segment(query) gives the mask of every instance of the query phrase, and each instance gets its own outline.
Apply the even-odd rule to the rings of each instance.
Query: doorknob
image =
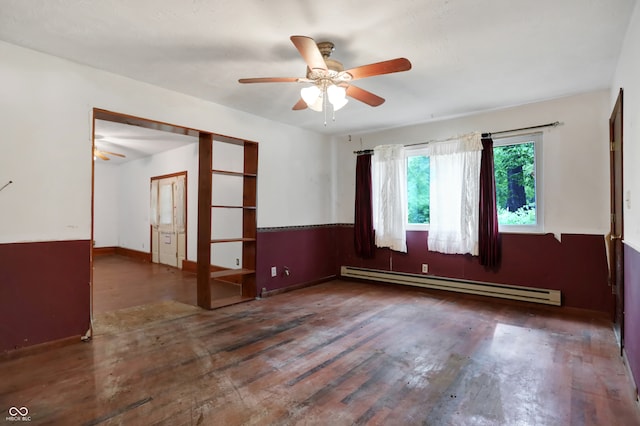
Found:
[[[611,234],[609,238],[610,238],[611,241],[618,240],[622,239],[622,236],[620,235]]]

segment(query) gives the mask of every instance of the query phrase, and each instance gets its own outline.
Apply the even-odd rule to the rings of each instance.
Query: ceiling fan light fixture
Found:
[[[319,99],[321,100],[322,93],[319,87],[315,85],[307,87],[301,89],[300,93],[302,98],[309,107],[313,109],[312,105],[316,104]]]
[[[323,111],[324,99],[323,95],[321,92],[320,94],[312,104],[308,104],[309,108],[314,111],[321,112]]]
[[[340,109],[345,106],[348,102],[348,99],[344,98],[339,100],[338,100],[335,102],[331,102],[333,107],[333,110],[336,111]]]
[[[346,97],[346,90],[344,87],[340,87],[332,84],[327,87],[327,94],[329,102],[331,103],[335,112],[340,109],[347,104],[348,100]]]

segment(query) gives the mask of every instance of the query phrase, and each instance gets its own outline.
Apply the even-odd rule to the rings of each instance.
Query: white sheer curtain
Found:
[[[478,255],[479,180],[482,146],[480,133],[474,133],[454,140],[431,144],[427,148],[427,154],[430,158],[430,220],[428,238],[428,250],[445,253]]]
[[[372,160],[372,192],[373,224],[375,232],[375,243],[377,247],[388,247],[396,251],[407,252],[406,241],[406,226],[408,214],[407,199],[407,182],[405,150],[403,145],[383,145],[374,148],[374,154]]]

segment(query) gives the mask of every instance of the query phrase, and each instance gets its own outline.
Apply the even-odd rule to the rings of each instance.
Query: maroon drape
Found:
[[[479,235],[479,250],[480,264],[488,268],[495,268],[499,266],[501,253],[499,237],[496,198],[493,151],[493,141],[490,135],[483,134],[482,141],[483,148],[481,158],[480,181]]]
[[[364,258],[369,258],[373,257],[375,249],[375,245],[373,223],[372,200],[371,158],[371,154],[367,153],[358,155],[356,165],[355,221],[354,232],[354,241],[356,254]]]

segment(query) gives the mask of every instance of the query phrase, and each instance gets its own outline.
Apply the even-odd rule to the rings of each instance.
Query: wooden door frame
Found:
[[[92,113],[91,129],[92,135],[92,154],[95,147],[95,120],[101,120],[139,127],[194,137],[199,138],[201,134],[208,134],[206,132],[191,128],[125,114],[98,108],[93,108]],[[93,311],[94,301],[93,297],[94,279],[93,272],[94,268],[93,243],[92,243],[89,250],[90,268],[90,335],[93,336]],[[91,188],[91,241],[94,242],[94,233],[95,171],[95,162],[91,154],[92,167]],[[211,183],[208,188],[199,188],[197,196],[200,197],[203,191],[207,191],[211,192]],[[198,287],[198,293],[202,290]]]
[[[621,87],[609,120],[610,148],[610,232],[608,237],[609,253],[610,285],[615,296],[613,314],[614,330],[619,341],[621,356],[624,348],[624,251],[622,246],[624,235],[624,208],[623,201],[624,195],[623,178],[623,90]],[[620,140],[615,140],[615,126],[619,115]],[[620,174],[619,189],[616,183],[617,179],[616,170]],[[616,158],[619,154],[619,163],[616,168]],[[620,199],[615,198],[618,194]],[[619,233],[615,232],[619,229]]]
[[[198,208],[197,231],[197,304],[204,309],[212,309],[211,292],[211,274],[210,270],[211,258],[211,234],[212,158],[212,143],[214,139],[224,141],[232,141],[243,144],[248,141],[224,135],[187,127],[129,115],[98,108],[93,108],[92,127],[92,151],[95,146],[95,120],[102,120],[184,135],[192,136],[198,139],[198,181],[197,202]],[[94,189],[95,173],[93,155],[91,155],[92,163],[91,194],[91,242],[94,238]],[[90,250],[90,317],[93,321],[93,248],[91,243]],[[253,279],[243,281],[241,294],[256,297],[255,275]],[[256,145],[255,153],[251,153],[252,158],[257,161],[257,143],[249,142]],[[255,250],[251,253],[254,264],[256,254]],[[91,324],[91,335],[93,335],[93,328]]]
[[[185,181],[184,186],[184,204],[185,240],[185,261],[188,257],[188,232],[187,234],[188,226],[188,176],[187,169],[183,171],[177,172],[158,176],[154,176],[150,177],[150,184],[155,180],[159,180],[164,179],[182,176],[184,176]],[[153,231],[153,227],[150,223],[150,247],[152,248]],[[179,269],[183,269],[180,266]]]

